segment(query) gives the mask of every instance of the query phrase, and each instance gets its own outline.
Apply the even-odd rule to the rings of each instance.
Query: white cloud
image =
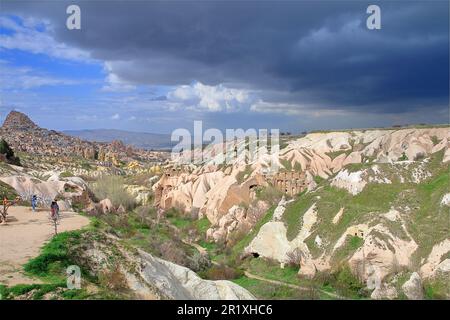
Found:
[[[104,65],[104,69],[107,74],[107,76],[105,80],[107,84],[102,87],[102,91],[111,92],[127,92],[132,91],[136,89],[136,86],[127,81],[124,80],[114,73],[112,69],[112,64],[109,62],[105,62]]]
[[[120,119],[120,115],[117,113],[115,114],[112,116],[111,115],[111,120],[119,120]]]
[[[204,110],[213,112],[224,111],[235,111],[240,110],[249,106],[252,100],[252,97],[249,91],[241,89],[228,88],[222,85],[213,86],[205,85],[199,82],[197,82],[191,85],[182,85],[177,87],[172,91],[168,93],[167,97],[169,102],[175,102],[189,109],[198,110]]]
[[[39,22],[32,19],[23,19],[23,24],[19,24],[17,21],[5,16],[0,16],[0,27],[14,32],[11,34],[0,34],[0,49],[16,49],[29,52],[36,54],[44,54],[52,57],[70,60],[82,61],[87,62],[91,61],[89,53],[80,49],[68,46],[65,43],[57,42],[51,34],[51,26],[47,21]]]

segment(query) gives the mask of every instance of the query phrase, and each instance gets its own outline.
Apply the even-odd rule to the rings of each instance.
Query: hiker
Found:
[[[59,218],[59,207],[57,203],[57,199],[53,200],[50,207],[51,209],[51,215],[52,219],[56,219]]]
[[[32,195],[31,200],[32,211],[35,212],[36,212],[37,201],[37,197],[36,195]]]

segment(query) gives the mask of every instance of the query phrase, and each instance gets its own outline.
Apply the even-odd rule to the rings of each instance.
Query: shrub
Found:
[[[148,218],[149,218],[155,215],[155,213],[156,213],[154,208],[150,206],[141,206],[136,209],[137,218],[138,217],[140,221],[140,222],[142,225],[146,224]]]
[[[114,265],[109,269],[107,269],[101,272],[99,276],[99,280],[102,285],[112,290],[121,290],[127,288],[127,284],[126,279],[119,266],[118,265]]]
[[[289,266],[296,267],[300,266],[301,261],[303,256],[303,253],[300,248],[295,248],[286,254],[288,259],[287,264]]]
[[[195,272],[200,272],[206,270],[211,267],[211,262],[208,257],[208,256],[197,251],[190,257],[188,257],[189,262],[188,263],[188,267]]]
[[[435,300],[436,299],[443,300],[448,299],[448,298],[450,294],[448,280],[446,277],[438,274],[438,276],[430,280],[424,282],[425,295],[426,299],[431,299]]]
[[[406,154],[404,153],[406,152],[403,152],[401,157],[398,158],[398,161],[404,161],[408,160],[408,158]]]
[[[237,279],[243,276],[244,274],[242,270],[235,268],[233,268],[223,264],[219,264],[221,265],[215,265],[213,266],[205,272],[201,274],[204,278],[212,280],[228,280]]]
[[[9,145],[4,139],[1,139],[0,142],[0,154],[4,155],[5,159],[6,157],[7,162],[11,164],[20,166],[21,165],[20,160],[19,158],[15,156],[14,152]]]
[[[68,171],[63,171],[65,172],[61,172],[59,175],[60,179],[61,178],[73,177],[75,175],[72,172]]]
[[[335,279],[336,279],[335,287],[344,295],[350,297],[360,297],[362,294],[365,286],[351,271],[349,266],[345,266],[338,272]]]
[[[186,265],[187,263],[186,255],[182,249],[172,241],[165,241],[160,245],[159,250],[162,258],[164,259],[180,265]]]
[[[95,195],[99,199],[103,199],[107,198],[112,201],[113,205],[117,207],[121,205],[128,210],[130,210],[134,208],[136,204],[135,198],[125,190],[124,185],[123,177],[119,176],[103,176],[96,181],[96,182],[92,184],[92,189]]]
[[[426,153],[420,152],[419,153],[418,152],[414,158],[414,161],[420,161],[424,159],[426,155],[424,154]]]

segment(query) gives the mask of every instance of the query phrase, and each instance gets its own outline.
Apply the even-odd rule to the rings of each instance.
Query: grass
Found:
[[[338,150],[340,151],[335,151],[326,153],[331,159],[332,160],[333,160],[339,156],[339,155],[344,154],[348,154],[352,151],[350,150]]]
[[[66,285],[66,270],[69,265],[79,265],[75,252],[86,241],[93,241],[97,235],[96,231],[88,230],[80,230],[61,233],[53,237],[41,250],[40,254],[36,257],[28,261],[24,266],[25,273],[32,277],[37,277],[45,283],[39,284],[21,284],[10,287],[0,286],[0,294],[3,299],[14,299],[29,293],[32,295],[27,297],[35,300],[39,300],[44,298],[46,294],[53,293],[55,298],[70,299],[109,299],[117,296],[116,292],[111,292],[100,288],[98,293],[92,294],[83,289],[77,290],[68,289]],[[97,278],[89,273],[83,268],[81,268],[82,280],[85,284],[90,283],[95,286],[98,286]]]
[[[9,185],[1,181],[0,182],[0,196],[2,197],[1,200],[4,196],[5,197],[10,200],[12,200],[18,196],[18,195],[14,188],[13,188]]]
[[[26,294],[32,292],[31,299],[35,300],[39,300],[43,298],[47,293],[53,292],[59,288],[65,288],[66,284],[62,282],[61,283],[51,284],[19,284],[11,287],[7,287],[0,284],[0,291],[1,299],[7,300],[15,298]]]
[[[424,281],[423,285],[425,294],[425,299],[442,300],[447,300],[450,295],[450,284],[448,280],[448,276],[442,273],[432,278]]]
[[[338,263],[350,257],[357,249],[363,245],[364,241],[363,239],[357,236],[353,236],[347,235],[346,241],[345,242],[341,247],[337,249],[332,258],[333,258],[332,261],[334,261]]]
[[[65,172],[61,172],[59,176],[61,178],[73,177],[75,175],[72,172],[68,171],[63,171]]]
[[[238,183],[239,184],[243,183],[250,175],[252,172],[251,166],[247,164],[244,170],[239,172],[236,176],[236,179]]]
[[[310,298],[307,293],[290,287],[276,284],[267,283],[267,282],[242,276],[240,278],[232,280],[235,283],[246,289],[253,294],[256,298],[261,299],[276,299],[274,300],[283,299],[306,299]]]
[[[280,159],[280,162],[283,166],[285,170],[290,171],[292,170],[292,165],[290,161],[285,159]]]
[[[277,262],[259,258],[254,258],[256,259],[252,259],[246,264],[248,271],[256,275],[258,275],[268,279],[275,280],[292,284],[297,285],[304,285],[309,283],[302,279],[298,276],[299,267],[289,266],[285,266],[282,270],[279,263]]]
[[[204,235],[205,235],[207,230],[210,228],[211,224],[209,220],[205,217],[204,217],[201,219],[197,220],[193,223],[199,234]]]
[[[80,237],[82,231],[73,231],[61,233],[55,236],[43,247],[39,256],[30,260],[29,262],[24,265],[24,269],[28,274],[44,278],[65,279],[65,269],[70,265],[74,264],[69,254],[69,248],[78,245]]]
[[[186,217],[182,217],[176,216],[178,217],[169,217],[168,220],[175,226],[180,229],[182,229],[192,225],[193,222],[192,219]]]
[[[435,176],[420,184],[409,196],[415,200],[419,205],[409,221],[407,227],[411,234],[419,245],[419,248],[416,253],[416,260],[420,260],[420,258],[425,257],[430,253],[433,246],[437,243],[442,241],[447,238],[450,232],[449,217],[449,213],[448,208],[439,204],[443,195],[449,192],[450,182],[449,170],[443,170]]]

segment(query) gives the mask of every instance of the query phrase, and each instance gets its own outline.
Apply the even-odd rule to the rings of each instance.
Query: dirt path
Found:
[[[300,286],[280,281],[276,280],[269,279],[256,275],[253,274],[245,270],[244,274],[249,278],[250,278],[262,281],[269,283],[288,287],[293,289],[305,291],[311,289],[309,288]],[[332,293],[326,291],[321,289],[317,290],[324,294],[325,294],[335,299],[346,299],[345,297]]]
[[[8,223],[5,225],[0,225],[0,284],[12,285],[21,284],[38,283],[39,281],[25,276],[22,271],[22,267],[29,259],[38,255],[40,248],[53,236],[53,228],[48,219],[49,211],[41,211],[33,213],[29,207],[14,206],[10,208],[8,212]],[[62,218],[58,227],[59,232],[74,230],[79,229],[89,224],[89,219],[74,212],[61,212]]]

